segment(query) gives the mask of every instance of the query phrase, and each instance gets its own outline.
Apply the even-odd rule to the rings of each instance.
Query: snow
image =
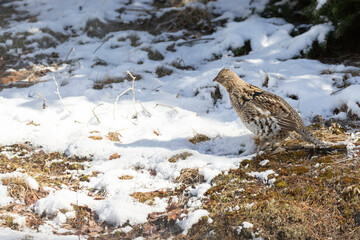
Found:
[[[326,4],[327,0],[317,0],[317,4],[315,9],[318,10],[321,8],[322,8],[323,5]]]
[[[11,203],[12,202],[14,202],[14,199],[12,197],[8,196],[7,187],[8,186],[4,186],[2,180],[5,179],[14,178],[18,178],[22,179],[28,184],[31,189],[37,190],[39,189],[39,185],[35,179],[31,177],[26,174],[19,172],[11,172],[13,173],[8,173],[0,174],[0,207],[3,207]]]
[[[31,189],[36,190],[40,189],[39,188],[39,185],[37,181],[33,178],[29,176],[25,177],[24,179],[27,183]]]
[[[2,185],[1,183],[0,186],[0,207],[3,207],[9,205],[13,200],[14,199],[10,197],[9,195],[8,197],[7,187]]]
[[[254,225],[250,223],[245,221],[245,222],[242,223],[243,228],[252,228],[253,226]]]
[[[67,189],[44,188],[50,195],[35,202],[33,209],[38,215],[57,216],[43,229],[50,234],[29,232],[35,239],[78,239],[77,236],[58,236],[51,234],[53,228],[60,228],[66,219],[74,217],[73,205],[86,205],[98,214],[99,219],[120,227],[127,222],[132,225],[146,222],[149,213],[165,211],[167,204],[166,200],[156,199],[152,206],[139,202],[129,195],[135,192],[145,192],[174,188],[178,185],[172,181],[186,168],[198,168],[206,181],[189,190],[194,199],[189,206],[192,211],[179,224],[186,233],[192,225],[209,212],[199,209],[204,194],[211,186],[211,180],[220,173],[239,166],[240,161],[253,157],[256,147],[252,135],[243,125],[232,108],[226,91],[220,87],[222,97],[214,106],[211,94],[217,85],[211,81],[223,67],[230,68],[247,82],[261,87],[265,77],[270,77],[267,90],[282,97],[298,110],[307,125],[314,115],[320,114],[326,118],[343,118],[342,114],[334,115],[333,110],[345,103],[353,113],[360,115],[359,77],[350,76],[347,81],[352,85],[334,94],[338,89],[332,80],[341,81],[342,75],[338,73],[352,68],[342,65],[334,66],[307,59],[293,59],[300,56],[301,51],[307,51],[314,41],[324,42],[326,35],[333,27],[329,24],[320,24],[295,37],[290,34],[295,27],[282,19],[275,18],[265,19],[251,12],[262,12],[267,1],[251,0],[234,1],[228,0],[211,1],[207,6],[199,3],[195,5],[212,9],[221,16],[213,20],[230,19],[225,26],[217,28],[213,34],[202,37],[210,39],[189,45],[182,39],[170,40],[170,36],[180,36],[181,33],[165,33],[155,36],[143,31],[127,30],[109,33],[102,39],[87,36],[84,32],[88,20],[98,19],[103,22],[121,19],[127,22],[150,17],[141,11],[125,11],[120,14],[116,9],[124,8],[139,9],[152,9],[150,0],[133,1],[127,6],[124,1],[96,0],[79,1],[63,0],[25,0],[13,2],[19,10],[26,10],[37,16],[38,22],[11,22],[8,29],[1,28],[0,32],[29,33],[28,42],[48,36],[58,43],[56,47],[42,49],[35,47],[33,52],[18,57],[33,57],[38,54],[59,53],[59,59],[73,61],[64,64],[41,78],[42,82],[27,88],[3,89],[0,93],[0,126],[7,126],[0,129],[0,145],[8,145],[27,141],[46,150],[64,152],[68,155],[86,156],[92,159],[83,173],[99,172],[99,174],[82,183],[82,190],[77,192]],[[99,90],[92,89],[93,84],[106,78],[125,77],[128,70],[133,74],[140,74],[143,78],[135,83],[135,105],[130,91],[123,95],[114,103],[117,97],[132,85],[128,80]],[[43,28],[69,35],[69,27],[78,34],[61,43],[48,33],[43,32]],[[0,239],[15,239],[25,237],[25,233],[1,228]],[[275,171],[268,170],[264,172],[254,172],[250,174],[269,186],[276,180],[267,178]],[[14,201],[7,193],[7,187],[0,182],[0,208]],[[158,62],[148,59],[144,47],[151,47],[164,55],[164,60]],[[248,55],[236,57],[229,49],[241,48],[249,39],[252,51]],[[39,185],[34,178],[15,171],[11,176],[22,176],[32,189],[39,190]],[[206,134],[211,140],[193,145],[187,141],[196,133]],[[154,70],[159,66],[166,66],[175,71],[169,76],[158,78]],[[167,160],[172,156],[186,151],[194,155],[173,164]],[[194,71],[176,69],[169,64],[180,59],[186,65],[195,67]],[[88,195],[90,189],[107,193],[104,200],[96,200]],[[110,132],[121,133],[121,142],[112,142],[105,137]],[[118,41],[134,34],[138,35],[140,46],[131,46],[130,40]],[[93,65],[98,58],[104,60],[108,66]],[[171,52],[165,49],[173,42],[177,51]],[[325,68],[338,72],[332,74],[320,74]],[[89,138],[94,132],[103,139],[98,141]],[[63,102],[59,100],[54,78],[57,82]],[[115,152],[122,156],[118,159],[108,160]],[[128,180],[118,179],[125,174],[134,177]],[[290,94],[298,95],[298,100],[289,99]],[[164,9],[155,14],[164,14],[172,9]],[[248,18],[237,23],[234,18]],[[156,176],[151,175],[148,170],[156,171]],[[214,60],[213,55],[220,55],[220,59]],[[11,39],[3,44],[12,45]],[[326,3],[319,0],[317,6]],[[47,106],[43,110],[44,98]],[[0,178],[11,175],[0,174]],[[126,226],[123,231],[131,231]],[[26,123],[35,122],[37,126]]]
[[[45,232],[40,230],[40,232],[36,232],[32,230],[26,228],[26,232],[16,231],[9,228],[1,228],[0,235],[0,239],[9,240],[15,240],[31,238],[39,240],[77,240],[82,239],[80,240],[85,240],[86,238],[82,236],[72,235],[63,235],[59,236],[55,235],[48,228]]]
[[[56,215],[62,210],[72,211],[73,209],[72,204],[94,206],[96,201],[89,197],[85,194],[80,192],[76,192],[66,189],[65,189],[51,193],[46,197],[38,200],[34,207],[35,212],[40,215],[44,213],[48,215]]]
[[[266,159],[267,160],[264,160],[259,163],[261,166],[264,166],[270,161]]]
[[[207,211],[203,209],[199,209],[190,213],[187,218],[186,218],[179,223],[179,225],[183,230],[183,234],[185,234],[186,235],[188,231],[191,227],[191,226],[199,221],[202,217],[207,216],[209,215],[208,211]],[[210,219],[209,217],[208,221]]]
[[[268,176],[274,174],[275,174],[274,170],[270,169],[262,172],[254,172],[246,173],[249,175],[253,177],[255,177],[259,179],[259,180],[265,184],[269,184],[272,185],[275,181],[275,179],[274,178],[268,179]]]

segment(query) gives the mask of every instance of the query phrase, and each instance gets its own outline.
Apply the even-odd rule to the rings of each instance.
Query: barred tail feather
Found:
[[[316,146],[323,147],[323,148],[327,147],[325,143],[318,139],[314,136],[305,128],[304,129],[298,130],[297,133],[298,133],[302,136],[305,141],[315,144]]]

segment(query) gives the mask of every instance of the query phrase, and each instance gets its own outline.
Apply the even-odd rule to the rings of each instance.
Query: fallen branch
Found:
[[[71,112],[67,107],[64,102],[61,96],[59,91],[59,87],[57,82],[55,76],[53,76],[53,79],[55,83],[57,91],[56,92],[59,98],[59,99],[63,105],[66,110],[71,114]]]
[[[95,112],[95,109],[100,106],[104,104],[105,103],[101,103],[97,105],[92,109],[92,112],[97,120],[99,124],[101,123]]]

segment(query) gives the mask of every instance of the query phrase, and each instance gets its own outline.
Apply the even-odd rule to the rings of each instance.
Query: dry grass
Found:
[[[164,60],[164,57],[160,52],[149,47],[145,47],[147,48],[143,48],[140,50],[146,51],[148,54],[148,58],[151,60],[157,61],[161,61]]]
[[[11,213],[26,217],[26,221],[25,226],[32,229],[37,230],[40,226],[44,224],[42,217],[34,213],[29,206],[36,203],[38,200],[47,196],[48,192],[44,191],[42,187],[51,187],[56,189],[60,189],[62,185],[66,185],[71,189],[75,190],[80,188],[80,181],[86,181],[93,175],[87,175],[79,174],[78,177],[76,173],[70,174],[66,172],[69,170],[80,170],[84,169],[83,162],[88,161],[90,159],[75,157],[68,157],[57,152],[47,153],[40,149],[36,149],[27,143],[8,146],[0,146],[0,172],[4,173],[8,173],[16,171],[26,172],[30,176],[36,179],[40,187],[38,190],[31,189],[28,183],[22,177],[12,178],[3,178],[1,183],[7,187],[9,196],[21,201],[19,201],[0,208],[0,226],[5,227],[9,227],[16,230],[20,230],[18,225],[13,222],[13,218],[5,215]]]
[[[31,189],[29,185],[23,178],[19,177],[15,178],[4,178],[2,179],[2,183],[8,187],[8,195],[13,198],[17,199],[21,201],[24,201],[26,205],[28,205],[34,203],[38,200],[38,197],[35,190]]]
[[[210,212],[210,216],[214,221],[210,224],[203,220],[193,226],[187,237],[191,239],[253,239],[247,231],[238,232],[237,228],[242,222],[247,221],[255,225],[249,232],[258,232],[257,236],[269,239],[356,239],[360,232],[360,222],[356,216],[360,216],[360,176],[358,172],[360,165],[359,159],[360,153],[357,151],[357,158],[348,158],[345,146],[335,146],[332,151],[318,150],[304,146],[297,140],[287,139],[283,144],[286,149],[275,152],[268,151],[250,160],[243,161],[238,169],[232,170],[227,174],[222,174],[216,177],[213,181],[214,186],[207,191],[203,207]],[[247,174],[253,171],[261,172],[272,168],[277,173],[276,180],[272,188]],[[345,140],[348,136],[343,133],[335,132],[316,126],[315,135],[320,138],[336,142]],[[264,160],[270,160],[264,167],[259,163]],[[358,148],[360,148],[360,143],[356,142]]]
[[[5,227],[11,228],[13,230],[19,230],[19,224],[15,223],[14,221],[14,217],[7,215],[0,215],[0,226]]]
[[[193,144],[194,144],[202,142],[211,140],[212,139],[207,136],[203,134],[201,134],[195,133],[195,136],[187,140],[190,142]]]
[[[174,163],[181,159],[182,160],[184,160],[193,155],[192,153],[188,152],[181,152],[183,153],[176,154],[172,156],[168,159],[169,162]]]
[[[180,176],[179,176],[173,181],[176,183],[181,183],[186,185],[190,185],[198,183],[199,184],[203,182],[204,180],[204,176],[200,174],[198,169],[192,169],[189,168],[181,170]]]
[[[181,230],[176,222],[186,217],[188,200],[192,197],[188,190],[205,180],[198,169],[183,169],[178,177],[173,181],[180,185],[172,190],[166,189],[150,192],[135,192],[132,196],[140,202],[151,205],[159,198],[167,200],[169,204],[165,212],[149,214],[147,223],[135,226],[127,233],[115,231],[115,227],[98,220],[98,216],[86,206],[73,206],[76,213],[75,218],[70,219],[62,226],[78,234],[87,235],[91,239],[131,239],[141,236],[147,239],[162,239],[171,237],[175,239],[251,239],[253,233],[269,239],[325,239],[330,237],[334,239],[355,239],[360,233],[360,176],[358,172],[360,168],[359,151],[356,158],[348,158],[345,146],[334,146],[332,151],[315,149],[298,140],[288,139],[281,143],[286,150],[267,151],[251,160],[244,160],[237,169],[231,170],[226,174],[221,174],[212,180],[212,186],[206,193],[201,206],[208,211],[214,222],[208,223],[206,216],[192,227],[186,237],[181,234]],[[79,181],[87,181],[98,173],[87,175],[81,174],[75,179],[69,174],[63,174],[67,170],[83,169],[82,162],[89,160],[75,157],[70,158],[58,153],[48,153],[37,151],[28,144],[0,147],[0,151],[16,152],[16,157],[7,158],[4,154],[0,155],[0,171],[11,172],[19,168],[27,169],[29,175],[34,176],[41,186],[49,186],[57,188],[63,183],[73,189],[79,188]],[[42,219],[22,205],[13,204],[0,210],[0,214],[9,212],[27,216],[27,226],[35,230],[43,223]],[[335,142],[343,141],[349,137],[343,132],[325,128],[319,122],[309,128],[319,139]],[[10,179],[3,182],[13,189],[11,196],[28,199],[32,190],[21,179]],[[248,174],[253,171],[261,172],[272,168],[277,174],[272,176],[277,179],[271,187]],[[193,155],[188,152],[182,152],[169,158],[170,163],[184,160]],[[93,191],[88,194],[96,199],[104,199],[106,191]],[[253,223],[255,227],[238,231],[238,227],[245,221]],[[15,229],[18,227],[9,219],[0,222]],[[118,178],[124,181],[131,181],[133,176],[123,175]],[[34,193],[39,198],[47,195],[40,190]],[[259,163],[264,160],[270,160],[265,166]],[[210,138],[197,135],[197,140]],[[354,143],[360,148],[360,139]],[[151,175],[156,175],[155,171],[149,170]]]
[[[185,70],[195,70],[195,68],[193,66],[185,65],[185,61],[184,63],[183,59],[179,58],[175,59],[171,64],[171,66],[172,66],[178,69]]]
[[[171,75],[173,72],[173,70],[164,66],[158,66],[156,69],[155,73],[157,74],[159,78],[169,75]]]
[[[18,87],[22,88],[23,87],[28,87],[38,82],[40,78],[46,75],[46,73],[50,72],[50,68],[40,67],[35,67],[33,66],[26,69],[11,71],[9,71],[0,73],[1,74],[0,83],[0,91],[5,88]]]
[[[94,89],[99,90],[103,89],[105,87],[112,87],[112,84],[119,83],[121,83],[125,81],[132,81],[132,78],[128,75],[120,77],[114,77],[107,75],[103,78],[103,79],[95,81],[93,87]],[[135,80],[137,81],[142,79],[142,76],[137,74],[134,74]]]

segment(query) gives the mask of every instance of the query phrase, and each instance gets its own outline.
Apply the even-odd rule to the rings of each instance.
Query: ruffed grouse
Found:
[[[214,80],[222,85],[228,91],[231,103],[244,125],[260,139],[259,147],[258,150],[262,150],[268,143],[273,144],[288,137],[290,132],[294,131],[298,133],[307,141],[321,147],[327,147],[324,143],[313,136],[306,128],[303,122],[297,112],[282,98],[276,95],[261,89],[244,81],[237,75],[229,69],[223,68],[218,74]]]

